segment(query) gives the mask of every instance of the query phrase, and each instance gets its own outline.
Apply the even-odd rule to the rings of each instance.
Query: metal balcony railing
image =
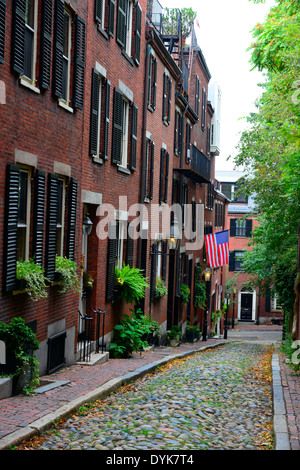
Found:
[[[192,153],[191,164],[191,169],[200,175],[208,181],[210,181],[211,167],[211,163],[209,159],[200,151],[193,144],[192,146]]]

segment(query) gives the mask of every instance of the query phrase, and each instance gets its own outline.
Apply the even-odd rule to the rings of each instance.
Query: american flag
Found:
[[[218,232],[211,234],[205,236],[205,241],[208,263],[211,268],[216,268],[228,264],[229,260],[229,230]]]

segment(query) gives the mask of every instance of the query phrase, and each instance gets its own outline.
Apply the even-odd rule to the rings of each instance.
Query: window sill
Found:
[[[128,61],[132,66],[134,66],[134,62],[132,58],[129,56],[125,50],[126,49],[122,49],[122,53],[123,55]]]
[[[93,161],[94,163],[102,165],[103,163],[103,159],[99,157],[93,156],[92,159],[93,157]]]
[[[155,109],[155,108],[150,105],[147,106],[147,107],[149,111],[153,113]]]
[[[106,39],[108,40],[109,39],[109,35],[107,33],[103,28],[99,22],[98,24],[98,30],[105,38]]]
[[[130,175],[131,173],[129,169],[124,167],[125,166],[119,165],[117,165],[118,171],[125,174]]]
[[[20,84],[24,86],[34,92],[38,94],[40,94],[40,89],[35,86],[33,81],[24,76],[20,76],[19,78],[20,80]]]
[[[63,99],[58,99],[58,105],[64,109],[71,113],[74,113],[73,107],[72,109]]]
[[[168,127],[170,124],[170,122],[164,119],[162,120],[164,125]]]

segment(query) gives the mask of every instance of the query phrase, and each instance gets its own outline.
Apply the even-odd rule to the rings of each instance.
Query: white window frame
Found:
[[[66,182],[64,177],[58,176],[59,182],[62,182],[62,197],[61,204],[62,206],[61,223],[60,225],[57,221],[57,242],[58,240],[58,233],[59,233],[58,229],[60,229],[60,252],[55,254],[59,256],[63,256],[64,239],[65,219],[65,209],[66,189]]]
[[[126,39],[125,50],[128,56],[131,56],[132,38],[132,32],[133,12],[133,0],[128,0],[126,6]]]
[[[28,77],[24,74],[20,75],[19,79],[21,84],[29,88],[37,93],[41,93],[39,89],[36,85],[36,74],[37,52],[37,43],[38,21],[38,0],[33,0],[34,4],[34,17],[33,24],[34,22],[33,29],[28,25],[26,23],[24,27],[29,29],[33,32],[33,36],[32,63],[31,77]]]
[[[31,170],[25,167],[20,167],[20,176],[22,172],[27,174],[27,190],[26,211],[26,219],[25,224],[20,224],[18,219],[18,229],[24,227],[25,229],[25,246],[24,261],[29,259],[29,253],[30,231],[30,221],[31,199]]]
[[[128,144],[129,122],[129,114],[130,102],[123,96],[123,122],[122,135],[121,156],[121,165],[123,168],[127,168],[128,164]]]
[[[65,98],[61,98],[61,101],[65,103],[66,103],[68,107],[70,104],[70,79],[71,65],[72,57],[71,59],[71,55],[72,27],[72,14],[70,10],[66,7],[65,7],[64,11],[64,15],[68,17],[69,26],[68,31],[68,56],[63,55],[63,59],[68,61],[67,74],[66,92],[66,96]]]
[[[271,299],[271,311],[281,311],[282,309],[283,308],[279,305],[278,304],[278,297],[276,293],[274,294],[272,294]]]

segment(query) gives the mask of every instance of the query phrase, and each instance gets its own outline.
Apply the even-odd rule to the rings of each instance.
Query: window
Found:
[[[159,203],[163,203],[161,202],[167,203],[168,190],[168,186],[169,164],[169,153],[163,148],[161,148],[160,165],[160,172],[159,193]]]
[[[170,124],[171,106],[172,81],[171,80],[167,72],[166,74],[166,71],[163,75],[163,94],[162,115],[162,119],[164,123],[168,125]]]
[[[229,271],[243,271],[243,262],[244,252],[242,251],[231,251],[229,255]]]
[[[20,169],[19,176],[19,198],[18,202],[17,243],[17,260],[24,260],[28,259],[29,251],[29,235],[30,213],[30,174],[28,170]]]
[[[25,25],[25,43],[24,66],[24,75],[33,81],[35,80],[35,76],[36,38],[36,2],[33,0],[26,0]]]
[[[175,114],[175,128],[174,133],[175,131],[174,140],[174,153],[178,156],[182,155],[183,147],[183,117],[179,111],[180,110],[176,109]]]
[[[206,105],[207,97],[206,92],[204,87],[203,86],[202,93],[202,107],[201,122],[201,126],[202,130],[204,130],[206,125]]]
[[[93,69],[92,74],[91,112],[90,135],[90,154],[95,157],[100,157],[107,161],[108,158],[108,144],[109,134],[110,112],[110,82],[100,74],[99,70]]]
[[[148,107],[151,111],[155,110],[156,106],[156,94],[157,82],[156,84],[157,78],[157,59],[152,55],[150,55],[149,65],[148,80]]]
[[[197,115],[198,116],[199,116],[200,104],[200,96],[201,84],[198,75],[196,75],[195,92],[195,111]]]
[[[247,237],[247,238],[251,237],[252,229],[253,222],[252,219],[238,218],[234,219],[230,219],[230,236],[232,237],[236,236],[243,237]]]
[[[130,102],[128,97],[123,94],[119,89],[114,89],[114,108],[113,127],[112,150],[112,162],[120,166],[120,171],[129,167],[128,171],[136,169],[136,158],[137,136],[137,116],[138,108],[134,103]]]
[[[189,121],[188,123],[187,121],[186,126],[186,163],[190,163],[191,161],[191,130],[192,128]]]
[[[58,207],[57,222],[57,233],[56,254],[59,256],[63,256],[64,230],[64,226],[65,204],[65,183],[64,179],[60,178],[58,180],[58,188],[57,203]]]
[[[205,208],[211,210],[213,209],[214,197],[214,187],[212,183],[207,183],[205,187]]]
[[[63,66],[62,89],[62,93],[61,98],[67,103],[69,102],[70,90],[70,78],[71,56],[71,15],[69,11],[65,9],[64,12],[64,25],[63,48]]]
[[[153,198],[153,181],[154,159],[154,142],[152,142],[150,138],[146,138],[146,154],[144,183],[145,187],[144,199],[147,203],[148,202]]]
[[[215,227],[223,227],[224,225],[225,207],[223,203],[219,201],[216,201],[215,204]]]
[[[106,1],[104,0],[95,0],[95,19],[100,27],[104,30],[105,24],[105,7]]]
[[[225,183],[221,183],[221,190],[224,195],[232,201],[235,202],[240,202],[247,203],[248,201],[248,197],[244,195],[241,191],[241,186],[236,184]]]
[[[282,309],[281,305],[279,305],[278,296],[276,293],[272,293],[271,302],[271,311],[281,311]]]
[[[137,65],[139,64],[140,56],[141,28],[141,19],[142,11],[138,1],[134,7],[133,0],[118,0],[117,25],[117,34],[116,32],[117,41],[129,59],[133,59]]]

